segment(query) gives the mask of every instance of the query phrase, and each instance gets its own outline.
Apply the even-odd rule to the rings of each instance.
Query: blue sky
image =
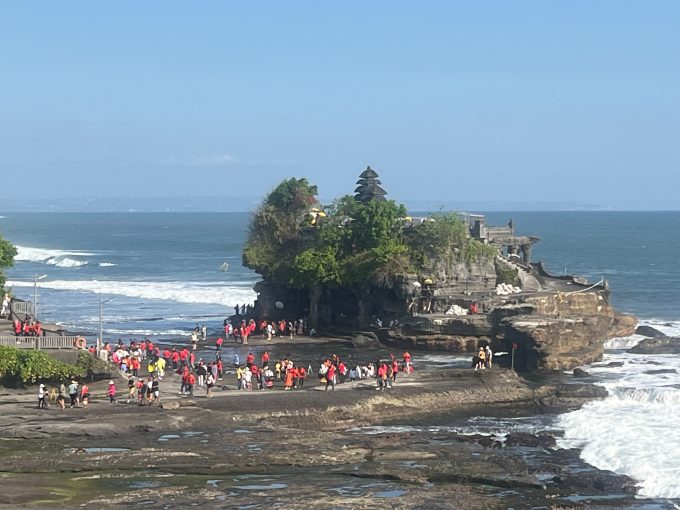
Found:
[[[680,2],[589,1],[537,2],[260,1],[36,2],[24,0],[0,3],[0,174],[18,176],[36,197],[78,197],[259,196],[286,177],[305,176],[318,185],[324,198],[352,192],[357,176],[369,163],[379,172],[390,197],[402,201],[579,202],[624,209],[679,209],[680,115]],[[10,186],[4,178],[4,194],[14,198],[26,196],[25,186]]]

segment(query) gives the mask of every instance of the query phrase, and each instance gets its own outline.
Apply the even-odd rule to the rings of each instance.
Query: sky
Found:
[[[3,193],[9,199],[103,197],[260,197],[288,177],[306,177],[318,186],[323,198],[352,193],[358,176],[369,164],[379,173],[389,198],[404,202],[483,203],[575,203],[615,209],[680,209],[677,191],[680,187],[680,3],[673,1],[395,1],[123,1],[0,2],[0,171]]]

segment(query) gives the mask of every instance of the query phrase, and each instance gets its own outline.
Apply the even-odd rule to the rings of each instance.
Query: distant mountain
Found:
[[[262,197],[138,197],[117,198],[103,197],[39,199],[35,200],[5,198],[0,204],[0,211],[9,212],[218,212],[242,212],[254,210],[261,203]],[[428,200],[407,200],[403,202],[410,211],[464,211],[468,212],[491,211],[585,211],[612,210],[611,207],[595,204],[572,202],[495,202],[449,201],[443,202]],[[332,199],[321,198],[322,204],[330,203]]]

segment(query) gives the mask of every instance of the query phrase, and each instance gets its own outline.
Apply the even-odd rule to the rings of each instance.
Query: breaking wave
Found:
[[[112,267],[117,266],[117,264],[108,262],[102,262],[98,264],[101,267]]]
[[[76,280],[59,280],[51,281],[47,280],[40,283],[40,287],[60,291],[66,291],[87,292],[97,294],[118,295],[142,299],[167,300],[183,303],[214,304],[231,307],[239,303],[246,303],[253,302],[256,296],[249,283],[247,286],[221,285],[217,283],[193,282],[154,282],[120,281]],[[11,281],[6,284],[13,287],[33,287],[33,282]]]
[[[605,347],[618,350],[606,351],[603,362],[585,367],[593,376],[598,377],[610,395],[606,398],[586,404],[579,410],[558,417],[558,425],[564,429],[564,438],[557,441],[559,446],[583,448],[581,456],[586,462],[599,468],[630,476],[638,481],[640,496],[653,497],[680,498],[680,451],[674,446],[680,443],[680,429],[677,425],[680,406],[680,355],[647,355],[620,351],[636,344],[645,337],[635,335],[625,338],[613,339]],[[643,321],[648,325],[670,336],[677,336],[680,331],[680,322]]]
[[[40,263],[63,268],[77,268],[88,264],[88,261],[79,260],[72,257],[87,257],[95,255],[94,253],[81,251],[69,251],[17,246],[17,254],[15,258],[16,261],[24,261]]]

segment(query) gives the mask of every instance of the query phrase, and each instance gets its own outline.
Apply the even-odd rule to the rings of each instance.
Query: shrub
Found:
[[[0,379],[9,384],[45,382],[59,382],[74,377],[82,377],[87,373],[84,368],[57,361],[41,351],[35,350],[26,350],[9,347],[0,346]]]

